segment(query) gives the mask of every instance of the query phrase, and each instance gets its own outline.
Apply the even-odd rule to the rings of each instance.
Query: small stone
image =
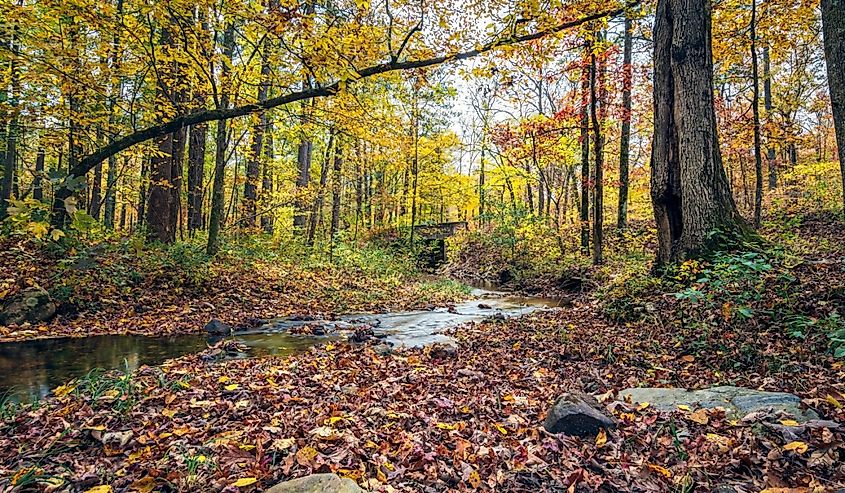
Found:
[[[479,309],[487,310],[492,309],[492,306],[488,304],[482,303],[480,303],[477,305]]]
[[[373,351],[377,354],[381,356],[386,356],[392,354],[393,350],[392,345],[388,343],[381,343],[373,346]]]
[[[204,329],[208,334],[212,335],[221,336],[230,335],[233,331],[231,326],[217,319],[212,319],[205,325]]]
[[[457,350],[454,346],[446,344],[437,343],[430,346],[429,355],[432,359],[449,359],[454,358],[457,354]]]
[[[359,487],[354,481],[348,478],[342,478],[334,474],[316,474],[280,483],[266,490],[266,493],[364,493],[364,490]]]
[[[551,433],[558,433],[585,438],[597,435],[601,429],[611,429],[615,427],[614,421],[609,417],[599,410],[599,403],[592,397],[584,394],[564,393],[557,400],[549,412],[544,423],[544,428]]]

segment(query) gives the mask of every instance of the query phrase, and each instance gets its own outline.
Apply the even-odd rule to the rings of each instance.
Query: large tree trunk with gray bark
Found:
[[[825,54],[828,76],[828,82],[831,100],[843,189],[843,214],[845,214],[845,0],[822,0],[821,5]]]
[[[713,73],[711,39],[711,6],[709,0],[658,0],[654,34],[654,131],[652,155],[651,194],[658,231],[657,268],[703,253],[714,246],[713,239],[733,240],[746,235],[749,230],[736,208],[722,163],[718,139],[713,98]]]

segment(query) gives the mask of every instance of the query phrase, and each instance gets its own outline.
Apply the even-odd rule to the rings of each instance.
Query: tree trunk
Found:
[[[207,255],[215,255],[219,248],[219,234],[221,227],[225,199],[224,194],[224,185],[226,158],[227,136],[227,125],[226,120],[219,120],[217,124],[215,146],[214,180],[213,179],[207,250]],[[220,91],[219,104],[221,110],[229,106],[230,64],[234,49],[234,40],[235,28],[234,23],[230,21],[226,26],[224,33],[222,51],[224,59],[221,64]]]
[[[580,203],[581,241],[581,250],[584,255],[588,255],[590,247],[589,195],[590,181],[590,167],[589,163],[590,145],[588,108],[590,95],[590,78],[589,53],[592,48],[588,42],[585,46],[584,65],[582,73],[581,88],[582,95],[580,121],[581,165],[581,199]]]
[[[327,183],[328,177],[329,164],[332,159],[333,144],[335,136],[335,128],[330,129],[329,139],[325,151],[323,163],[321,164],[319,188],[311,212],[306,243],[309,247],[313,245],[319,221],[320,213],[323,208],[325,193],[325,188]]]
[[[755,194],[754,217],[754,227],[759,228],[761,224],[763,184],[762,152],[759,107],[759,77],[757,47],[757,8],[756,0],[751,0],[751,19],[750,28],[751,50],[752,76],[752,87],[753,91],[752,102],[753,128],[754,155],[755,161]]]
[[[8,61],[10,89],[8,102],[0,100],[0,103],[9,103],[8,127],[5,133],[5,142],[0,141],[0,146],[6,146],[3,155],[3,176],[0,185],[0,221],[6,217],[9,201],[12,197],[12,193],[17,161],[17,147],[20,136],[18,100],[20,91],[19,70],[17,59],[19,47],[17,37],[19,26],[15,23],[8,45],[9,50],[12,54]],[[5,118],[0,124],[6,126]]]
[[[843,212],[845,216],[845,0],[822,0],[821,4],[822,14],[825,56],[828,75],[828,83],[830,94],[841,174],[843,199]]]
[[[100,219],[101,204],[102,198],[102,181],[103,177],[102,162],[94,168],[94,175],[91,190],[91,198],[88,209],[88,214],[96,220]],[[98,145],[101,145],[104,136],[102,128],[97,128],[97,139]]]
[[[180,199],[182,161],[184,152],[185,128],[183,127],[158,139],[158,154],[152,157],[150,169],[150,184],[147,208],[147,217],[148,239],[168,243],[175,243]],[[171,62],[163,70],[170,72],[167,80],[158,80],[157,100],[161,106],[178,113],[180,110],[178,106],[184,98],[181,90],[175,87],[173,80],[178,80],[181,71],[178,62]],[[166,26],[161,29],[160,44],[164,53],[176,49],[171,26]]]
[[[190,127],[188,158],[187,208],[188,218],[188,229],[191,233],[204,228],[203,213],[205,171],[205,165],[206,143],[208,131],[208,126],[205,122]]]
[[[633,22],[631,18],[626,16],[624,27],[625,31],[623,45],[623,65],[622,69],[623,79],[622,104],[623,108],[620,143],[619,172],[619,192],[617,212],[617,228],[620,232],[627,228],[629,181],[630,139],[631,132],[632,100],[632,46]]]
[[[602,249],[603,245],[603,140],[601,128],[601,122],[599,118],[597,108],[600,103],[598,96],[597,87],[597,72],[596,53],[592,51],[590,57],[590,112],[593,129],[594,157],[594,182],[593,205],[593,264],[597,265],[602,263],[603,257]]]
[[[244,185],[243,216],[242,224],[247,228],[254,228],[256,223],[259,177],[261,170],[261,160],[263,156],[264,133],[268,120],[266,112],[262,112],[256,117],[252,132],[252,143],[248,160]],[[262,48],[262,57],[260,81],[258,89],[257,100],[263,102],[267,100],[269,94],[271,70],[269,59],[269,52],[271,44],[271,37],[267,36],[264,40]],[[268,6],[273,3],[268,1]]]
[[[711,240],[711,233],[718,232],[721,239],[731,240],[747,232],[747,226],[737,211],[722,164],[713,101],[713,73],[711,39],[711,5],[709,0],[658,0],[654,32],[654,132],[651,162],[651,192],[658,232],[657,268],[697,255],[716,245]]]
[[[139,192],[137,212],[137,222],[139,227],[143,225],[146,214],[146,209],[148,197],[147,190],[147,185],[149,181],[149,160],[146,158],[141,158],[141,166],[139,180],[140,184],[139,188]]]
[[[332,177],[332,204],[331,221],[329,234],[329,238],[332,249],[335,241],[335,237],[339,229],[341,205],[343,151],[339,135],[338,140],[335,146],[335,153]]]
[[[262,186],[261,197],[262,201],[265,205],[270,202],[272,197],[273,179],[270,166],[274,158],[273,127],[272,123],[268,119],[265,131],[266,136],[264,148],[265,158],[263,169]],[[274,226],[274,214],[268,213],[261,214],[261,225],[265,233],[272,234]]]
[[[45,168],[45,151],[43,148],[39,148],[37,152],[35,166],[35,172],[33,182],[33,198],[39,201],[43,201],[43,179]]]
[[[768,129],[767,142],[768,187],[772,191],[777,187],[777,169],[776,152],[772,140],[770,125],[773,108],[773,99],[771,83],[770,54],[770,48],[765,45],[763,53],[763,72],[764,104]]]
[[[297,158],[297,165],[298,173],[296,181],[296,202],[293,228],[301,234],[304,232],[306,224],[307,206],[306,208],[307,201],[304,195],[309,184],[310,180],[310,172],[312,152],[312,143],[303,135],[298,147]],[[303,115],[306,110],[306,105],[303,105]],[[302,116],[304,121],[306,117]]]

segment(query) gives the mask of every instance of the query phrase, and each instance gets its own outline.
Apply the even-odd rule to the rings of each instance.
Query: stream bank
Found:
[[[429,310],[398,311],[379,314],[358,313],[334,318],[330,320],[313,317],[286,317],[273,320],[254,329],[236,333],[230,338],[248,350],[231,356],[238,357],[288,356],[305,350],[328,339],[346,339],[357,329],[369,328],[376,337],[393,346],[422,346],[435,343],[451,343],[452,339],[442,333],[460,324],[479,321],[492,317],[515,317],[558,305],[555,299],[511,297],[506,293],[475,289],[469,300]],[[222,338],[197,334],[184,334],[161,337],[150,337],[128,334],[39,340],[0,344],[0,394],[19,402],[33,402],[47,397],[52,389],[97,370],[111,370],[134,371],[143,365],[158,365],[169,359],[200,352]]]

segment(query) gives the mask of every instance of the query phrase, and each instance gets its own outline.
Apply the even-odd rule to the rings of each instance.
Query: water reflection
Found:
[[[0,395],[8,394],[15,401],[29,402],[45,397],[56,387],[74,378],[83,376],[95,368],[135,370],[143,365],[157,365],[169,359],[204,350],[216,340],[203,335],[182,335],[166,337],[148,337],[132,335],[107,335],[82,338],[53,339],[0,344]],[[252,348],[247,356],[279,355],[285,356],[314,345],[318,339],[277,333],[244,335],[235,338]]]
[[[184,335],[165,337],[149,337],[130,335],[108,335],[80,338],[43,340],[0,344],[0,396],[6,394],[16,401],[29,402],[48,396],[52,389],[78,377],[83,376],[95,368],[136,370],[142,365],[157,365],[169,359],[204,350],[216,340],[203,335]],[[418,346],[438,342],[451,342],[451,339],[441,334],[443,330],[460,324],[493,316],[520,316],[541,309],[558,305],[557,300],[506,297],[504,293],[476,290],[473,294],[475,299],[457,304],[450,309],[440,308],[430,311],[399,312],[375,315],[351,315],[326,324],[342,331],[362,324],[371,325],[375,333],[394,345]],[[238,334],[234,338],[251,349],[240,357],[255,357],[269,355],[286,356],[303,350],[327,338],[292,335],[286,331],[296,326],[316,322],[286,319],[276,321],[254,332]]]

